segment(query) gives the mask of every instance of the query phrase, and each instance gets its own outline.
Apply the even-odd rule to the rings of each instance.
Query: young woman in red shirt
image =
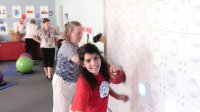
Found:
[[[115,66],[109,66],[109,65],[100,53],[100,52],[96,46],[92,44],[86,44],[84,45],[78,49],[78,53],[80,61],[80,72],[81,74],[78,79],[74,99],[71,106],[71,110],[74,112],[107,112],[109,95],[119,100],[121,100],[125,102],[129,99],[127,95],[119,94],[113,91],[109,85],[110,81],[109,80],[110,76],[110,72],[112,74],[119,71],[119,67]]]

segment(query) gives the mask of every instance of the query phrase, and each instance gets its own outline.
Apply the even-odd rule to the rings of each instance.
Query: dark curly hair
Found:
[[[91,87],[91,89],[94,89],[97,85],[97,80],[93,74],[89,72],[86,68],[82,66],[83,65],[84,57],[85,54],[88,53],[90,54],[95,53],[100,56],[101,62],[100,72],[106,80],[109,80],[109,65],[102,55],[101,54],[98,48],[94,45],[90,43],[88,43],[84,45],[78,49],[78,53],[80,61],[81,64],[80,63],[79,70],[80,74],[82,74],[84,78],[88,81]]]
[[[51,20],[47,18],[44,18],[43,21],[43,23],[49,22]]]

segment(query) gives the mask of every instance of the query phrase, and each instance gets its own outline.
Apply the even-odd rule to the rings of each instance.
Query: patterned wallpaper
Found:
[[[110,97],[109,108],[114,112],[200,112],[200,0],[105,0],[105,6],[107,41],[107,57],[109,62],[122,66],[126,74],[127,79],[124,84],[116,85],[112,84],[111,86],[119,93],[127,93],[130,97],[129,102],[125,103],[116,100]],[[146,92],[144,95],[141,95],[140,84],[143,84]]]

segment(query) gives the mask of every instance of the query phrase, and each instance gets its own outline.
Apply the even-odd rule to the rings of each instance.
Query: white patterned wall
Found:
[[[110,98],[109,108],[114,112],[200,112],[200,0],[105,0],[107,43],[107,55],[108,61],[122,66],[126,74],[127,78],[126,83],[118,85],[110,85],[119,93],[127,93],[130,97],[129,102],[125,103],[116,100],[112,98]],[[146,96],[140,96],[138,88],[139,82],[143,82],[146,87]]]

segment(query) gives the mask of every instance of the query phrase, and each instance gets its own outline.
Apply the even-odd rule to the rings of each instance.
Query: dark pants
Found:
[[[54,63],[55,53],[55,48],[41,48],[42,52],[42,55],[43,67],[54,67]]]
[[[26,53],[28,53],[32,55],[32,59],[35,60],[37,60],[37,42],[32,39],[27,38],[26,40],[25,38],[26,48]]]

